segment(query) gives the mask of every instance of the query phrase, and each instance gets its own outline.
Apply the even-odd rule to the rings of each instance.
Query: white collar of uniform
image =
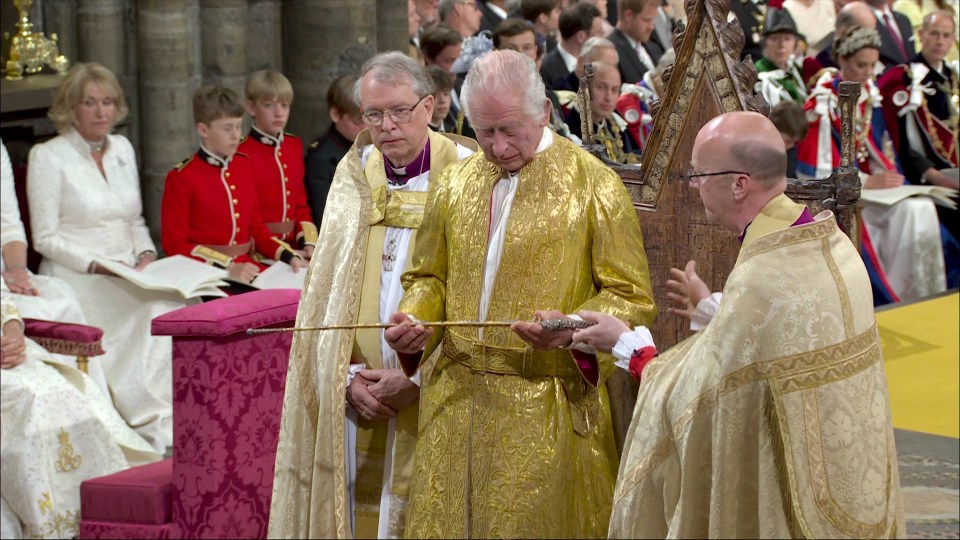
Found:
[[[499,17],[502,19],[506,19],[508,17],[508,13],[503,9],[492,2],[486,0],[485,5]]]
[[[567,70],[571,72],[575,70],[577,63],[577,57],[573,55],[564,48],[562,42],[559,42],[557,45],[558,54],[560,55],[566,66]]]

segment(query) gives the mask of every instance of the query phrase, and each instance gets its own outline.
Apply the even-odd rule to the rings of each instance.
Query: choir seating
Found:
[[[278,434],[292,333],[246,334],[248,328],[291,327],[295,321],[300,290],[272,290],[254,292],[190,306],[153,319],[152,334],[173,336],[174,448],[170,459],[84,482],[81,488],[80,538],[266,538]]]

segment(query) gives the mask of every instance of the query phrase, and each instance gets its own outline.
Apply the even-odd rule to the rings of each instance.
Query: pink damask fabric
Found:
[[[79,527],[79,539],[115,539],[119,538],[134,539],[170,539],[171,524],[159,525],[140,524],[136,523],[106,522],[87,520],[81,520]]]
[[[161,525],[170,523],[172,516],[172,481],[173,467],[172,458],[132,468],[109,475],[84,481],[80,485],[82,514],[84,520],[104,522],[120,522]]]
[[[196,326],[190,325],[192,337],[174,336],[173,360],[174,404],[173,538],[266,538],[275,458],[291,339],[290,332],[249,336],[236,330],[252,327],[292,325],[296,315],[297,302],[274,291],[261,291],[180,310],[211,306],[223,302],[217,312],[224,316],[216,336],[198,337]],[[233,303],[246,297],[264,308],[244,315],[231,312]]]

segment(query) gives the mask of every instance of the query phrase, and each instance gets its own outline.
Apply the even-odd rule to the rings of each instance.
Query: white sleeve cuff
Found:
[[[594,348],[587,344],[582,342],[577,342],[570,345],[565,348],[577,350],[586,354],[595,355],[597,354]],[[567,315],[568,318],[579,321],[583,321],[582,317],[576,314]]]
[[[722,292],[716,292],[700,301],[697,306],[691,317],[690,327],[692,331],[698,331],[704,328],[708,325],[719,309],[720,303],[722,299]]]
[[[349,387],[358,372],[367,368],[366,364],[350,364],[349,367],[347,377],[347,382],[346,386]]]
[[[624,332],[620,337],[617,343],[612,350],[615,359],[615,365],[625,370],[629,370],[629,366],[630,360],[636,350],[649,346],[655,346],[652,336],[648,328],[644,326],[635,327],[633,331]]]

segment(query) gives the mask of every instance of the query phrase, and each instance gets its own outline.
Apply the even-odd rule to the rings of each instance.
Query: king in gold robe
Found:
[[[620,470],[609,531],[610,538],[715,538],[719,537],[892,538],[906,535],[889,402],[869,280],[855,247],[839,229],[831,213],[823,212],[808,224],[791,227],[804,208],[781,195],[770,201],[747,229],[737,263],[727,281],[717,313],[706,328],[658,357],[645,368]]]
[[[535,350],[506,327],[489,328],[451,328],[434,334],[420,358],[428,358],[439,348],[430,379],[420,393],[420,427],[406,527],[407,537],[600,537],[606,532],[618,458],[604,382],[614,368],[613,357],[601,354],[579,363],[568,350]],[[413,268],[402,277],[406,292],[398,310],[422,320],[529,320],[537,309],[557,309],[569,314],[582,309],[601,311],[638,324],[650,324],[655,314],[639,222],[620,178],[600,161],[545,128],[536,155],[515,174],[508,174],[479,153],[447,169],[432,188],[414,254]],[[403,354],[399,360],[409,375],[418,367]]]
[[[345,396],[351,365],[365,364],[368,369],[396,368],[383,354],[382,331],[356,331],[302,332],[295,335],[292,346],[277,455],[268,535],[272,538],[402,537],[413,452],[416,442],[418,406],[416,402],[385,422],[358,422],[355,414],[349,414]],[[426,189],[446,166],[475,151],[477,143],[463,137],[428,133],[429,170],[421,170],[402,187],[387,186],[384,156],[372,145],[370,134],[364,130],[338,166],[330,191],[316,249],[305,284],[297,318],[297,326],[340,325],[380,321],[385,307],[400,300],[399,275],[409,261],[423,213]]]

